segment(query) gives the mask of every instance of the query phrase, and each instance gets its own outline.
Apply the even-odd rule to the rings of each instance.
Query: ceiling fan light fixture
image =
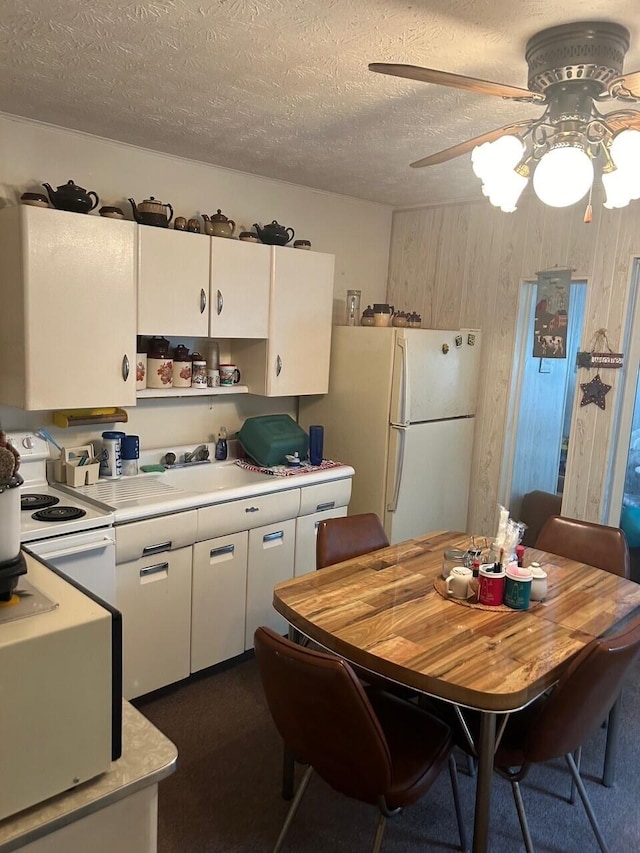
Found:
[[[517,203],[528,182],[528,178],[513,169],[509,169],[493,176],[491,181],[483,183],[482,191],[493,206],[498,207],[504,212],[510,213],[515,211]]]
[[[542,156],[536,167],[533,177],[533,187],[536,194],[543,203],[555,207],[567,207],[579,201],[587,194],[593,183],[594,169],[592,160],[581,146],[573,144],[554,147]]]
[[[525,145],[519,137],[512,135],[505,135],[492,142],[486,142],[474,148],[471,156],[473,172],[484,182],[497,172],[502,172],[512,170],[518,165],[524,155]]]

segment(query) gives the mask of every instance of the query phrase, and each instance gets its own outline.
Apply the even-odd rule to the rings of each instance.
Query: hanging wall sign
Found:
[[[577,366],[580,368],[623,368],[623,353],[601,352],[593,352],[585,351],[577,353]]]
[[[568,323],[568,310],[571,279],[571,269],[557,270],[542,271],[537,274],[537,287],[534,334],[533,356],[537,358],[566,358],[566,342]]]

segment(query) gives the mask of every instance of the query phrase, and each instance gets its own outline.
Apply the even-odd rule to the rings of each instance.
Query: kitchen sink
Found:
[[[189,465],[166,470],[160,478],[169,485],[190,492],[199,492],[208,493],[263,484],[270,479],[268,475],[243,469],[231,462]]]

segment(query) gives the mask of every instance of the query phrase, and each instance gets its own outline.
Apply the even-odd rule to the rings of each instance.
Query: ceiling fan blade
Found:
[[[547,100],[544,95],[521,88],[468,77],[442,71],[404,64],[372,63],[368,66],[371,71],[459,89],[477,93],[501,97],[507,99],[521,100],[539,103],[543,103]]]
[[[627,73],[617,77],[610,81],[607,87],[607,91],[610,97],[625,101],[640,101],[640,69],[638,71]]]
[[[616,132],[626,129],[633,129],[640,130],[640,112],[635,110],[621,110],[602,115],[611,129]]]
[[[510,134],[517,135],[528,129],[538,119],[533,119],[512,124],[490,131],[476,137],[457,144],[449,148],[414,162],[410,164],[411,167],[416,168],[427,166],[436,165],[447,161],[470,152],[475,147],[485,142],[492,142],[504,135]]]

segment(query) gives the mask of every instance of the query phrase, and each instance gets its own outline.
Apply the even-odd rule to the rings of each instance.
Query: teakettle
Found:
[[[97,194],[93,191],[87,191],[70,180],[65,184],[61,185],[55,190],[47,183],[42,183],[46,189],[51,202],[56,209],[82,213],[87,213],[95,208],[99,202]]]
[[[286,228],[278,223],[275,219],[270,224],[266,225],[262,228],[257,224],[253,226],[257,231],[261,241],[266,244],[284,246],[292,240],[295,234],[293,228]]]
[[[218,209],[216,214],[210,217],[205,214],[201,214],[204,221],[204,228],[205,234],[213,236],[224,237],[228,238],[233,235],[235,228],[235,222],[227,217]]]
[[[136,221],[141,224],[145,224],[160,227],[167,227],[173,217],[173,207],[169,204],[163,204],[152,196],[148,199],[146,199],[137,206],[133,198],[128,199],[132,207],[133,215]]]

